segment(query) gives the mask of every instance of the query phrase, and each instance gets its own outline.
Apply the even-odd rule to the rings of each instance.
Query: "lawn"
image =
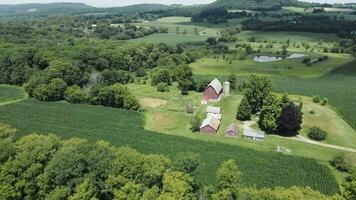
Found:
[[[137,112],[97,106],[71,104],[63,102],[49,103],[29,99],[24,101],[12,104],[5,105],[0,107],[0,122],[8,123],[19,130],[19,136],[34,132],[41,133],[46,133],[53,132],[65,138],[77,137],[89,139],[90,141],[105,140],[110,142],[114,145],[123,146],[130,146],[144,153],[161,153],[173,158],[178,152],[194,152],[199,154],[202,160],[201,173],[198,178],[205,183],[212,183],[214,179],[213,175],[222,161],[232,158],[236,160],[240,168],[244,172],[243,185],[255,185],[259,187],[290,186],[296,185],[303,186],[308,186],[327,194],[333,194],[339,190],[337,183],[328,167],[324,165],[318,164],[317,160],[291,156],[286,156],[272,152],[266,152],[253,150],[239,146],[198,140],[193,140],[188,138],[157,133],[144,130],[144,122],[142,114]]]
[[[15,86],[5,85],[1,85],[0,83],[0,105],[3,104],[14,101],[20,100],[26,98],[26,95],[22,88],[20,88]]]
[[[227,55],[225,61],[221,58],[218,59],[214,58],[203,58],[194,63],[190,65],[192,67],[194,75],[210,75],[214,74],[219,75],[230,75],[228,74],[244,75],[255,74],[271,76],[278,76],[301,77],[319,77],[325,74],[338,67],[346,64],[352,61],[354,59],[350,56],[345,54],[326,54],[329,58],[328,60],[318,63],[314,64],[309,67],[306,64],[302,63],[303,58],[295,59],[285,59],[277,61],[271,62],[265,62],[265,63],[253,61],[254,55],[249,56],[243,60],[239,60],[231,55]],[[311,53],[307,53],[310,58],[314,59],[323,56],[324,54]]]
[[[239,34],[240,38],[246,41],[249,37],[255,36],[257,40],[262,40],[262,41],[266,40],[269,42],[275,41],[277,42],[286,41],[289,39],[294,42],[318,42],[323,41],[325,42],[330,41],[335,42],[339,40],[340,39],[336,34],[322,33],[299,32],[288,32],[282,31],[278,32],[272,31],[244,31]]]

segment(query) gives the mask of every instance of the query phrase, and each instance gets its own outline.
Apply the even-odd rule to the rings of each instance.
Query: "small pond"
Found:
[[[256,55],[254,58],[254,61],[259,62],[270,62],[282,60],[283,58],[279,56],[260,55]],[[298,53],[294,53],[289,56],[285,58],[288,59],[290,59],[303,58],[307,56],[304,54]]]

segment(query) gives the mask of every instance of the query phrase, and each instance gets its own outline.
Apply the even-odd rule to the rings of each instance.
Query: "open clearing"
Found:
[[[109,141],[114,145],[133,147],[144,153],[161,153],[168,156],[173,157],[180,152],[194,152],[199,154],[202,160],[201,169],[202,173],[198,177],[205,183],[212,183],[214,179],[214,173],[222,161],[232,158],[237,161],[244,175],[242,184],[255,185],[259,187],[290,186],[294,185],[309,186],[326,194],[333,194],[339,190],[338,185],[329,168],[324,165],[319,165],[316,160],[292,156],[286,156],[271,152],[256,151],[238,146],[219,143],[188,139],[188,138],[156,133],[144,130],[143,127],[144,123],[142,114],[136,112],[97,106],[68,104],[64,102],[48,103],[30,99],[21,102],[2,106],[0,108],[0,121],[11,125],[19,130],[19,136],[34,132],[43,133],[54,132],[65,138],[78,137],[88,139],[92,141],[103,140]]]

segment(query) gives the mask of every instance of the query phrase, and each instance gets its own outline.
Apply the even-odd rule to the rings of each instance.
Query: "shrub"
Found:
[[[71,103],[79,103],[77,104],[85,103],[89,100],[88,96],[79,86],[75,85],[68,88],[67,89],[65,93],[65,100]]]
[[[320,103],[321,99],[319,95],[315,96],[313,96],[312,101],[315,103]]]
[[[202,122],[202,121],[198,116],[194,116],[191,121],[190,126],[190,128],[192,132],[196,132],[200,130],[200,126]]]
[[[326,139],[327,135],[327,133],[325,131],[318,127],[314,127],[310,128],[310,129],[308,133],[308,136],[309,138],[317,141],[321,141]]]
[[[321,105],[323,105],[323,106],[328,104],[328,99],[327,98],[323,98],[321,101]]]
[[[345,172],[349,172],[351,169],[351,167],[345,162],[345,158],[343,154],[338,154],[340,155],[336,155],[333,159],[329,161],[330,165],[332,166],[339,171]]]
[[[302,62],[306,64],[311,62],[311,59],[309,58],[304,58]]]
[[[161,82],[157,84],[156,87],[158,92],[168,92],[169,90],[169,88],[167,84],[162,82]]]

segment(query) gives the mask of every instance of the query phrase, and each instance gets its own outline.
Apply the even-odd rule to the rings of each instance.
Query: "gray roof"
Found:
[[[218,130],[218,129],[220,125],[220,120],[212,116],[210,116],[205,119],[204,120],[201,126],[199,127],[202,128],[208,125],[213,128],[213,129]]]
[[[261,138],[265,138],[265,133],[261,131],[250,130],[246,129],[248,130],[245,129],[243,133],[244,136],[250,137]]]
[[[237,133],[238,132],[238,128],[236,124],[234,123],[231,124],[226,128],[225,133],[232,131],[233,133]]]
[[[220,107],[208,106],[207,109],[208,110],[205,112],[210,113],[220,114],[221,112],[221,108]]]
[[[222,88],[222,85],[218,79],[213,79],[215,80],[211,81],[209,85],[208,84],[208,88],[210,86],[214,89],[217,94],[219,94],[222,90],[223,86]]]

